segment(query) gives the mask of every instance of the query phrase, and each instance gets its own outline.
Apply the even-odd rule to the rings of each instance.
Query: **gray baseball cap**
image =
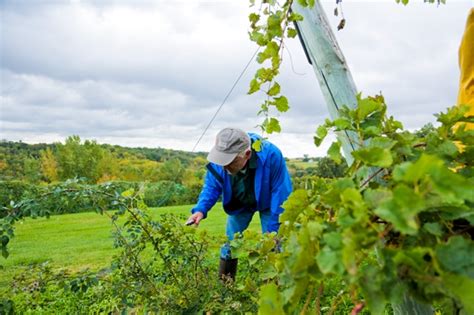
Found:
[[[240,129],[236,128],[225,128],[218,133],[216,137],[216,141],[214,146],[209,153],[207,157],[209,161],[218,165],[225,166],[231,163],[237,155],[245,150],[250,148],[250,138],[247,133]]]

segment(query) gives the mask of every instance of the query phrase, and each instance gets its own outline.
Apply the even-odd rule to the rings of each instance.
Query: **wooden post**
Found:
[[[344,104],[353,110],[357,105],[356,95],[357,91],[350,72],[342,52],[339,47],[323,9],[317,0],[313,8],[306,8],[302,7],[295,1],[292,6],[293,11],[302,15],[304,20],[296,23],[299,36],[309,61],[312,65],[327,105],[331,119],[335,119],[339,117],[339,110]],[[351,152],[359,148],[360,142],[355,133],[349,132],[342,132],[337,135],[338,139],[342,144],[344,155],[349,165],[353,163]]]
[[[357,91],[351,74],[342,52],[332,31],[325,13],[319,1],[316,2],[313,8],[305,8],[300,6],[296,0],[291,7],[293,11],[302,15],[305,19],[296,23],[297,30],[308,60],[312,65],[327,105],[331,118],[335,119],[339,117],[339,110],[344,104],[353,110],[357,105],[356,95]],[[433,314],[433,310],[431,306],[424,304],[418,302],[407,293],[404,293],[403,300],[399,303],[392,303],[392,307],[396,315],[418,314],[420,315]],[[356,134],[350,132],[338,133],[338,138],[342,145],[344,155],[349,165],[353,162],[351,152],[357,149],[364,144],[358,138]],[[373,173],[372,169],[369,173]]]

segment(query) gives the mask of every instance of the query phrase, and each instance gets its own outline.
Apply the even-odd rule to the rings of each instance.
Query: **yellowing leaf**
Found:
[[[273,96],[279,94],[280,92],[280,86],[276,81],[273,86],[269,89],[267,93],[269,96]]]
[[[134,190],[135,189],[129,189],[121,193],[121,196],[124,197],[129,197],[133,196]]]
[[[260,17],[261,16],[255,13],[251,13],[249,16],[249,20],[253,26],[259,21]]]
[[[275,104],[276,107],[278,111],[283,112],[284,112],[288,111],[289,107],[288,99],[284,96],[282,96],[274,98]]]
[[[274,118],[270,118],[270,119],[266,121],[265,128],[266,132],[269,134],[274,133],[272,132],[277,132],[277,133],[281,131],[281,128],[278,120]]]
[[[289,38],[293,38],[297,36],[297,31],[293,28],[288,28],[287,31],[287,35]]]
[[[339,142],[333,142],[327,152],[329,156],[332,160],[338,164],[340,164],[342,161],[342,156],[340,150],[341,146]]]
[[[284,315],[282,299],[280,293],[278,292],[278,288],[275,283],[270,283],[262,286],[260,290],[259,309],[259,314],[265,315],[269,314],[276,315]]]
[[[259,139],[255,141],[254,141],[252,145],[252,147],[256,152],[260,152],[261,150],[261,140]]]
[[[327,128],[323,125],[321,125],[317,128],[316,135],[314,138],[314,142],[316,146],[319,146],[322,142],[326,136],[328,131],[327,132]]]
[[[259,90],[261,85],[261,83],[259,83],[256,79],[252,79],[250,83],[250,87],[248,92],[246,93],[251,94],[252,94]]]

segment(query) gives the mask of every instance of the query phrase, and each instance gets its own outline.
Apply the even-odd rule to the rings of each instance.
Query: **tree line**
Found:
[[[59,182],[74,178],[83,178],[87,183],[92,184],[118,180],[129,181],[147,181],[154,182],[162,180],[168,180],[182,184],[189,184],[199,182],[203,174],[203,167],[206,162],[204,153],[194,153],[158,148],[129,148],[116,145],[100,144],[93,140],[81,140],[79,136],[69,136],[64,143],[43,144],[27,144],[22,142],[0,141],[0,180],[6,181],[13,180],[19,180],[34,184]]]
[[[195,153],[159,148],[129,148],[116,145],[100,144],[93,140],[83,140],[78,136],[74,135],[66,138],[65,143],[39,144],[27,144],[22,142],[0,141],[0,206],[4,207],[14,202],[24,199],[36,199],[53,191],[69,180],[76,179],[79,186],[86,190],[91,189],[91,185],[101,185],[112,182],[116,184],[119,191],[124,191],[140,183],[144,184],[144,202],[151,207],[174,205],[191,204],[195,202],[201,190],[205,173],[206,156],[204,152]],[[306,188],[312,177],[334,178],[343,176],[347,168],[345,162],[338,164],[326,157],[312,158],[306,155],[300,159],[286,159],[288,167],[295,188]],[[61,208],[61,213],[91,211],[91,206],[87,200],[61,200],[49,200],[52,208]]]
[[[20,180],[32,184],[55,183],[74,178],[82,178],[87,184],[96,184],[111,181],[157,182],[162,180],[171,181],[179,184],[192,185],[201,183],[205,172],[206,156],[203,152],[196,153],[160,148],[132,148],[106,144],[99,144],[93,140],[83,140],[78,136],[74,135],[66,138],[64,143],[42,144],[31,144],[2,140],[0,144],[0,181]],[[312,158],[307,155],[300,159],[286,159],[291,176],[295,180],[308,176],[315,176],[327,178],[342,177],[347,167],[345,163],[337,164],[327,157],[320,157]]]

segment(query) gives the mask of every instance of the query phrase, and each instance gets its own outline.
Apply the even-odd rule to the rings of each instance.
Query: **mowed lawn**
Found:
[[[78,271],[87,268],[95,270],[108,266],[114,253],[112,233],[115,229],[108,216],[91,212],[87,213],[69,214],[52,216],[48,219],[44,218],[33,219],[29,218],[15,225],[15,236],[9,244],[10,256],[6,259],[0,258],[0,265],[5,266],[0,271],[0,288],[9,285],[13,275],[32,263],[40,263],[48,261],[49,265],[56,269],[66,268],[72,271]],[[207,218],[200,224],[199,229],[206,229],[211,234],[216,236],[225,235],[226,215],[222,209],[221,204],[217,204],[210,212]],[[192,205],[182,206],[155,208],[150,209],[151,216],[156,219],[160,214],[169,213],[189,217]],[[258,214],[255,214],[250,229],[260,230],[260,222]]]

